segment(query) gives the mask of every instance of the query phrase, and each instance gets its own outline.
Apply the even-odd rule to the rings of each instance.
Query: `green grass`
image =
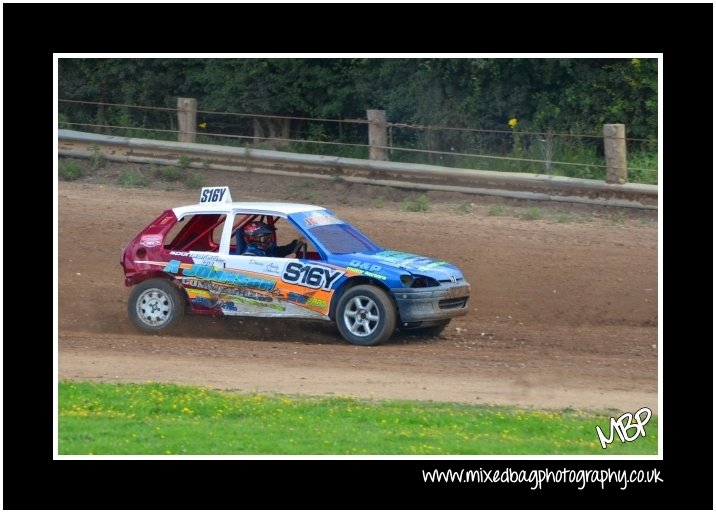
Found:
[[[90,157],[90,161],[93,168],[98,169],[106,166],[107,162],[106,158],[102,152],[98,145],[94,144],[90,148],[92,151],[92,156]]]
[[[470,214],[473,212],[473,205],[463,200],[455,207],[456,212],[461,215],[465,215]]]
[[[512,210],[508,207],[504,205],[500,204],[493,204],[488,207],[487,214],[489,216],[508,216],[512,215]]]
[[[69,181],[73,181],[81,178],[85,176],[85,171],[82,165],[77,162],[73,161],[67,161],[59,163],[58,168],[59,176],[62,180]]]
[[[401,210],[409,212],[427,212],[429,209],[429,204],[427,196],[423,194],[414,200],[405,200],[401,206]]]
[[[211,391],[204,388],[161,384],[109,384],[74,382],[61,382],[59,386],[59,454],[205,454],[246,455],[269,454],[287,455],[356,454],[413,455],[429,454],[496,455],[657,454],[657,419],[653,416],[645,428],[647,435],[627,444],[617,439],[605,451],[601,448],[595,427],[599,426],[608,435],[609,417],[623,412],[598,414],[573,411],[539,411],[448,403],[407,401],[371,401],[340,397],[323,398],[254,394],[248,395]]]
[[[185,154],[181,154],[178,160],[179,165],[182,169],[186,170],[191,162],[191,159]]]
[[[536,220],[542,218],[542,213],[540,209],[536,207],[529,207],[531,208],[524,209],[519,217],[524,220]]]
[[[132,188],[140,188],[147,187],[150,183],[150,179],[144,175],[136,171],[128,170],[124,170],[118,177],[117,181],[120,186]]]
[[[385,197],[381,195],[374,197],[371,204],[373,208],[382,208],[384,205],[385,201]]]
[[[633,183],[640,183],[658,185],[658,155],[653,152],[637,152],[633,153],[628,153],[628,182]]]
[[[186,175],[185,169],[179,169],[173,166],[163,166],[152,168],[156,178],[164,181],[171,182],[175,182],[180,181],[184,179]]]

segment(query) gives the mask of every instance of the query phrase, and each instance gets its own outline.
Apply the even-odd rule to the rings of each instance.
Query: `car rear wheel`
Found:
[[[156,332],[170,328],[180,320],[184,313],[184,303],[177,288],[165,279],[150,279],[139,284],[135,287],[130,295],[128,303],[128,310],[130,317],[136,326],[145,332]]]
[[[396,323],[396,313],[392,302],[386,293],[377,287],[366,285],[358,285],[347,290],[340,299],[336,311],[336,321],[340,334],[350,343],[367,346],[379,344],[389,339],[395,329]]]

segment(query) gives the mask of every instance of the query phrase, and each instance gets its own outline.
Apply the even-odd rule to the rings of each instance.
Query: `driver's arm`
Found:
[[[305,237],[300,237],[290,242],[290,243],[283,246],[276,246],[275,251],[276,256],[280,257],[284,257],[292,253],[294,253],[301,244],[306,244],[306,240]]]

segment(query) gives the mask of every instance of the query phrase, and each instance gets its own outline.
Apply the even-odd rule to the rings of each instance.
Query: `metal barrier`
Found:
[[[347,182],[423,190],[446,191],[534,200],[592,204],[606,206],[649,209],[658,209],[658,186],[642,184],[609,184],[602,181],[547,175],[450,168],[431,165],[402,163],[304,154],[236,147],[109,136],[61,129],[58,132],[58,154],[62,156],[90,158],[99,152],[108,160],[131,162],[176,165],[180,159],[189,159],[189,166],[195,168],[227,170],[287,176],[298,176],[315,179],[335,180],[337,175]],[[423,183],[415,183],[415,178],[420,178]]]

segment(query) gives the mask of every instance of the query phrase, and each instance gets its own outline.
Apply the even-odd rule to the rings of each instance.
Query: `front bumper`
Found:
[[[443,283],[438,287],[393,289],[391,292],[396,303],[400,318],[400,323],[404,325],[408,324],[417,325],[429,325],[436,321],[446,320],[466,314],[468,310],[470,291],[470,285],[464,281],[458,284]]]

